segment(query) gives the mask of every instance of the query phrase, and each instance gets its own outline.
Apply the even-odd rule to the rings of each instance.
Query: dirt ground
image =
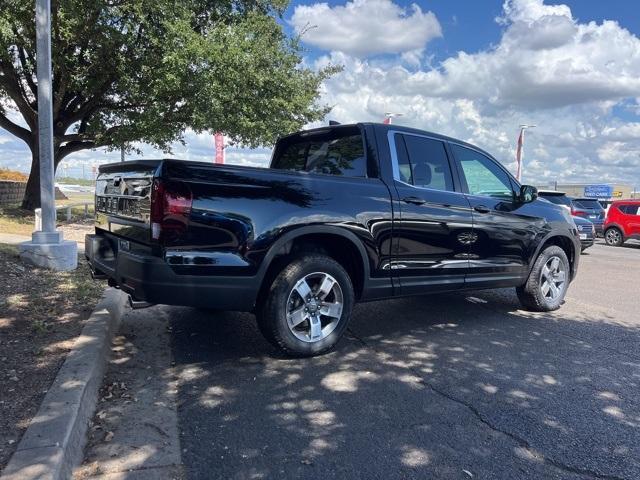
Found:
[[[0,243],[0,453],[0,470],[5,466],[58,371],[84,322],[101,297],[105,284],[92,280],[84,256],[80,257],[78,269],[72,272],[54,272],[29,266],[20,261],[15,247]]]

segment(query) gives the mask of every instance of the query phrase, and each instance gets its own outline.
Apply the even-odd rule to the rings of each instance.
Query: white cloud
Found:
[[[126,154],[126,160],[143,159],[166,158],[206,162],[212,163],[215,157],[214,140],[212,135],[205,133],[198,134],[192,131],[186,131],[184,140],[186,144],[178,143],[172,144],[172,152],[168,154],[144,144],[136,144],[135,147],[140,150],[141,154]],[[120,161],[120,150],[108,151],[104,148],[96,150],[84,150],[70,155],[63,160],[57,171],[57,175],[90,178],[92,167],[96,165]],[[21,141],[0,128],[0,168],[7,168],[28,173],[30,168],[31,155],[27,146]],[[265,148],[252,150],[228,145],[226,149],[225,163],[229,164],[259,167],[267,167],[270,159],[271,150]]]
[[[612,114],[613,106],[622,106],[627,112],[640,114],[640,39],[613,21],[579,23],[566,5],[548,5],[539,0],[507,1],[499,21],[503,29],[502,37],[495,46],[474,54],[460,52],[432,68],[419,60],[426,40],[421,40],[420,45],[406,43],[396,48],[397,58],[369,59],[342,46],[360,42],[374,45],[386,39],[381,33],[383,23],[369,11],[371,5],[380,4],[391,10],[381,18],[388,18],[392,27],[416,16],[416,11],[406,12],[390,2],[360,0],[345,5],[341,11],[319,3],[304,7],[314,12],[325,12],[343,28],[358,20],[355,37],[324,31],[333,51],[315,61],[317,67],[332,63],[345,65],[344,71],[325,82],[322,88],[324,102],[335,106],[328,117],[342,122],[381,121],[386,110],[405,113],[397,122],[445,134],[468,141],[488,150],[508,167],[514,169],[515,144],[520,123],[531,123],[539,126],[527,132],[525,143],[525,181],[542,184],[554,181],[627,181],[640,187],[640,122],[625,122]],[[185,146],[175,145],[174,157],[212,162],[214,154],[211,135],[187,132]],[[0,166],[28,165],[30,154],[19,140],[2,143],[10,135],[0,129]],[[227,162],[251,165],[267,165],[269,150],[251,151],[230,149],[227,153]],[[118,161],[118,153],[82,152],[68,157],[69,164],[98,160]],[[310,22],[330,29],[330,22],[319,15]],[[145,159],[165,155],[143,146]],[[406,22],[402,28],[409,31],[412,25]]]
[[[290,21],[297,33],[302,35],[304,41],[321,49],[342,52],[356,56],[365,56],[388,53],[411,53],[409,59],[414,62],[416,54],[420,55],[426,44],[431,40],[442,35],[440,24],[433,12],[424,12],[417,4],[412,4],[409,10],[405,9],[389,0],[353,0],[345,4],[332,7],[325,3],[316,3],[308,6],[302,5],[296,7]]]
[[[533,123],[539,126],[528,132],[525,144],[526,180],[536,184],[551,181],[629,181],[640,186],[640,123],[626,123],[612,115],[612,106],[623,104],[632,111],[640,95],[640,39],[613,21],[579,23],[566,5],[546,5],[540,0],[515,0],[505,2],[503,15],[498,19],[503,28],[502,38],[495,46],[475,54],[461,52],[445,60],[437,68],[406,69],[399,60],[390,65],[348,55],[343,52],[333,52],[318,60],[317,65],[335,63],[344,65],[345,71],[326,82],[324,99],[335,107],[329,117],[343,122],[381,120],[386,110],[406,113],[398,122],[460,138],[484,147],[511,168],[515,168],[514,155],[518,124]]]

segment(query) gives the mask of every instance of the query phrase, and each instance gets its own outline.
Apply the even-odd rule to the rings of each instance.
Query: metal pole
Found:
[[[38,118],[39,142],[40,191],[42,214],[42,232],[55,232],[56,215],[55,206],[54,177],[53,134],[52,103],[52,76],[51,53],[51,9],[50,0],[36,0],[36,7],[37,72],[38,90]]]
[[[51,27],[51,0],[36,0],[36,28],[38,103],[39,163],[40,171],[41,224],[40,230],[33,232],[31,241],[23,242],[19,245],[20,256],[25,261],[41,267],[57,270],[71,270],[76,268],[78,260],[76,241],[64,241],[62,232],[55,230],[56,222],[55,200],[52,97]]]
[[[535,125],[520,124],[519,148],[519,166],[516,177],[519,183],[521,180],[523,172],[524,160],[524,144],[525,130],[529,128],[533,128],[537,126]]]
[[[521,127],[521,143],[522,141],[520,156],[520,167],[517,173],[518,173],[517,177],[517,181],[521,183],[522,179],[522,175],[524,164],[524,145],[525,131],[525,127]]]

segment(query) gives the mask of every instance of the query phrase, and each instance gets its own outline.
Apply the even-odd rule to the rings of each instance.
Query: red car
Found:
[[[619,246],[629,239],[640,239],[640,200],[624,200],[613,202],[608,211],[604,224],[604,235],[606,243],[613,246]]]

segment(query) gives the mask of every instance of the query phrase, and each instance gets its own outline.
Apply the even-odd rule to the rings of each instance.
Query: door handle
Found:
[[[490,210],[487,206],[483,205],[476,205],[475,207],[474,205],[474,210],[480,213],[489,213],[490,211]]]
[[[404,202],[417,205],[421,205],[426,203],[426,200],[422,199],[423,198],[413,196],[409,196],[409,197],[402,198]]]

